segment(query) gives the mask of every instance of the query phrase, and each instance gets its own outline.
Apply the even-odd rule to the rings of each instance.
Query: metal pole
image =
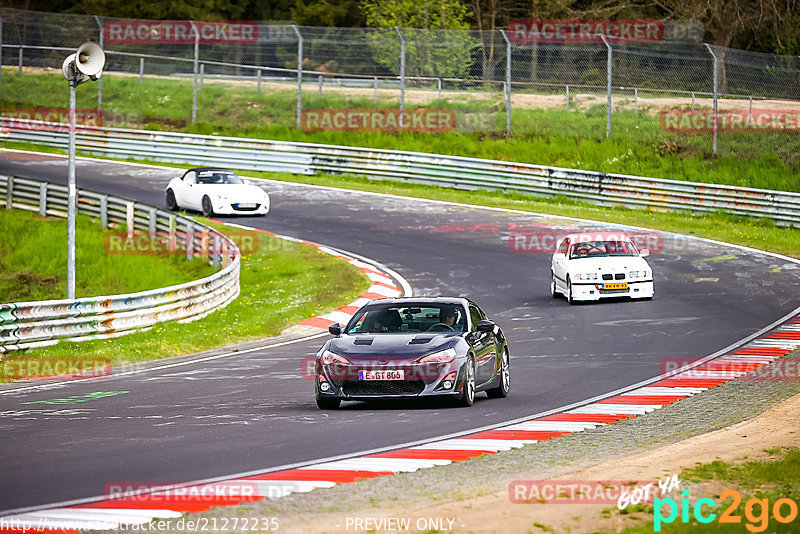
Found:
[[[570,109],[570,100],[569,87],[570,86],[566,85],[566,111],[569,111]]]
[[[714,153],[717,153],[718,139],[718,126],[717,122],[718,118],[718,58],[709,44],[704,43],[709,52],[713,58],[713,63],[714,67],[713,74],[713,116],[714,120],[713,125],[713,135],[712,148]]]
[[[607,119],[606,138],[610,137],[611,133],[611,124],[612,102],[612,48],[610,44],[607,40],[604,35],[600,35],[607,48]]]
[[[21,77],[23,69],[23,49],[21,45],[19,48],[18,54],[18,58],[19,68],[18,73]]]
[[[691,94],[691,112],[694,113],[695,109],[695,94],[693,91]]]
[[[3,19],[0,15],[0,95],[1,93],[1,87],[2,89],[1,81],[2,75],[1,77],[2,69],[2,42],[3,44],[2,36]]]
[[[297,103],[296,124],[297,128],[301,128],[302,100],[302,74],[303,52],[303,38],[297,26],[294,23],[292,26],[298,39],[298,53],[297,84],[298,88],[297,93]]]
[[[442,82],[441,78],[437,78],[437,82],[438,100],[442,100],[441,99]]]
[[[512,55],[511,42],[508,37],[505,30],[500,30],[500,31],[506,42],[506,84],[505,82],[506,93],[505,97],[506,101],[506,131],[507,137],[511,132],[511,59]]]
[[[318,79],[318,85],[319,83],[318,90],[318,99],[320,99],[320,101],[322,97],[323,85],[323,77],[321,74]]]
[[[194,59],[193,66],[194,81],[193,90],[192,115],[191,123],[196,123],[197,107],[198,85],[199,63],[199,32],[193,20],[190,22],[195,33]]]
[[[635,113],[635,117],[638,116],[638,88],[636,88],[634,89],[635,103],[635,107],[634,109]]]
[[[260,94],[261,86],[261,78],[262,74],[261,73],[261,69],[258,69],[257,72],[257,94],[261,95]]]
[[[201,90],[203,89],[204,79],[204,64],[202,63],[200,64],[200,68],[199,79],[200,77],[199,84],[199,89]]]
[[[67,299],[75,299],[75,236],[76,202],[75,157],[75,138],[76,128],[75,123],[76,91],[77,81],[75,76],[72,76],[69,81],[69,140],[68,163],[68,229],[67,272]]]
[[[143,80],[144,66],[144,57],[140,57],[140,66],[139,79],[139,83],[141,84]]]
[[[104,49],[104,29],[99,17],[95,15],[94,18],[98,26],[99,30],[99,46]],[[98,85],[98,99],[97,108],[98,110],[102,109],[103,85],[103,76],[97,79]]]
[[[396,32],[401,39],[400,78],[401,85],[400,90],[400,118],[399,123],[402,128],[404,119],[403,120],[405,106],[404,105],[405,79],[406,58],[405,56],[406,42],[399,28],[395,27]]]
[[[752,113],[753,99],[751,95],[749,98],[749,110],[748,121],[751,122],[752,122]]]
[[[376,108],[378,104],[378,78],[374,76],[374,101]]]

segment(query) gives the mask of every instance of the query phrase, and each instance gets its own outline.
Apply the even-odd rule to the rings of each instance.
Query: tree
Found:
[[[400,39],[394,28],[400,28],[406,42],[406,74],[411,76],[430,77],[463,77],[467,75],[473,62],[471,50],[480,43],[469,35],[469,23],[464,20],[469,14],[468,10],[459,0],[363,0],[361,6],[368,26],[378,28],[368,35],[375,60],[395,72],[399,72],[400,62]]]

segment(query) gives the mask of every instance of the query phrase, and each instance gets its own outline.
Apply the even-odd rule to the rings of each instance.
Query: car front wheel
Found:
[[[461,393],[456,400],[456,405],[462,407],[469,407],[473,405],[475,394],[475,361],[470,357],[465,365],[465,374],[464,381]]]
[[[551,272],[551,294],[553,298],[558,298],[559,294],[557,290],[556,281],[554,273]]]

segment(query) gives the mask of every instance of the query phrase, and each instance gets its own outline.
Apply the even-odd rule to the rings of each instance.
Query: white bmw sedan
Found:
[[[654,296],[653,273],[651,268],[644,258],[649,254],[648,248],[639,251],[631,239],[624,233],[600,232],[589,232],[581,234],[571,234],[559,240],[551,262],[551,293],[554,298],[560,294],[565,296],[568,302],[597,300],[610,297],[629,297],[639,299],[650,299]]]
[[[166,205],[169,210],[188,209],[201,211],[205,217],[209,217],[215,214],[223,214],[266,215],[270,208],[270,200],[268,194],[261,188],[242,179],[234,171],[212,168],[197,168],[188,170],[181,178],[172,178],[166,189]]]

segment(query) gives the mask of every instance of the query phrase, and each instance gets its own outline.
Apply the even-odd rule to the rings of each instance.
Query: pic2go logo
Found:
[[[746,529],[751,532],[763,532],[768,528],[769,524],[770,513],[778,523],[787,524],[792,522],[798,517],[798,505],[790,498],[781,498],[775,501],[771,509],[769,499],[750,498],[744,505],[744,514],[746,521]],[[671,524],[676,520],[679,512],[678,502],[671,498],[655,498],[654,503],[654,532],[661,532],[662,524]],[[720,502],[724,502],[729,498],[733,500],[719,517],[719,523],[742,524],[742,518],[736,512],[742,500],[741,495],[737,490],[727,489],[720,494]],[[701,498],[694,503],[693,510],[694,519],[703,524],[711,523],[717,518],[717,514],[704,511],[704,506],[715,508],[718,504],[711,498]],[[692,506],[689,502],[688,495],[688,490],[683,490],[680,507],[681,523],[689,523],[689,513]],[[664,517],[664,508],[665,504],[669,512]]]

